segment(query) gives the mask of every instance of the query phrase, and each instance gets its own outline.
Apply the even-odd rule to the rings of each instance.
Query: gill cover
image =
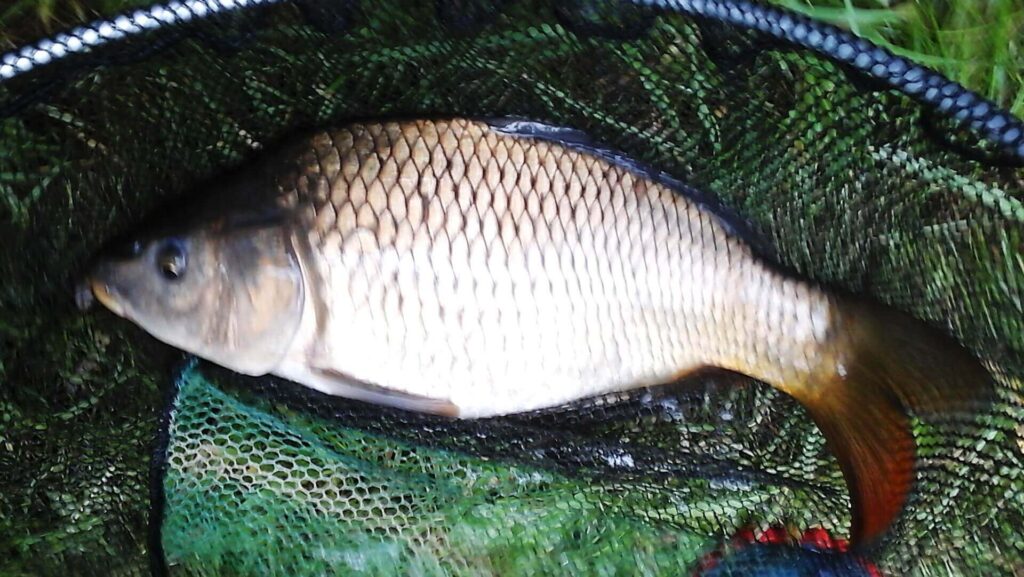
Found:
[[[228,222],[223,230],[215,234],[221,236],[217,272],[224,280],[218,301],[222,307],[222,314],[215,310],[207,323],[209,352],[194,351],[197,355],[242,373],[260,375],[271,372],[285,356],[300,326],[305,298],[302,271],[287,227],[243,224]]]

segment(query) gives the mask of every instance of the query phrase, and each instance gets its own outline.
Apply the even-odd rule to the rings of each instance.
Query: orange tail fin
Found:
[[[978,360],[953,339],[909,316],[884,307],[858,302],[845,302],[840,307],[843,346],[833,373],[801,390],[790,391],[807,409],[825,436],[830,448],[837,458],[849,488],[853,511],[852,542],[859,547],[868,547],[877,543],[901,512],[913,487],[916,444],[910,427],[909,412],[926,420],[931,416],[973,415],[983,410],[995,399],[994,381]]]

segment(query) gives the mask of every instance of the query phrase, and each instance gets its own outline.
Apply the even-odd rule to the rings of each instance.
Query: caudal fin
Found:
[[[849,488],[853,512],[851,539],[856,546],[866,547],[877,543],[901,512],[913,487],[916,445],[910,426],[909,412],[927,421],[931,418],[972,415],[985,409],[996,397],[992,378],[976,358],[951,338],[911,317],[888,308],[859,302],[849,302],[840,306],[841,346],[833,370],[793,395],[802,402],[826,437],[829,447],[836,456]]]

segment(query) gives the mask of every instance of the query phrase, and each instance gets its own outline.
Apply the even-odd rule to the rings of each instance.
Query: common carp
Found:
[[[161,340],[243,374],[274,374],[326,393],[423,412],[477,418],[541,409],[600,394],[673,382],[695,371],[717,367],[762,380],[800,401],[823,432],[849,487],[853,510],[852,540],[863,545],[878,541],[902,509],[913,484],[915,445],[908,416],[975,410],[992,400],[992,378],[977,360],[949,336],[891,308],[832,292],[785,272],[757,254],[736,223],[693,188],[593,143],[584,134],[527,121],[450,119],[359,123],[298,138],[264,156],[264,161],[200,187],[205,199],[185,218],[145,231],[96,260],[82,291]]]

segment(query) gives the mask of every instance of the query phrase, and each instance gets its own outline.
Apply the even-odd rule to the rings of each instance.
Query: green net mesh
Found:
[[[539,574],[870,575],[1009,575],[1024,572],[1024,405],[1020,393],[1024,369],[1024,139],[1020,122],[951,82],[833,29],[743,2],[648,2],[477,0],[356,2],[210,0],[168,4],[74,31],[0,59],[0,400],[0,573],[18,575],[169,573],[173,575],[500,575]],[[182,363],[181,356],[110,315],[76,313],[71,284],[97,246],[158,205],[295,129],[352,119],[426,115],[521,116],[586,130],[597,139],[711,193],[756,225],[779,262],[810,278],[877,298],[951,332],[987,363],[999,383],[999,401],[988,413],[917,425],[917,488],[888,542],[869,559],[794,546],[760,547],[733,538],[748,529],[762,536],[783,525],[843,536],[849,527],[848,497],[838,466],[800,405],[760,383],[721,375],[535,414],[456,423],[326,397],[276,379],[245,379],[214,367]]]

